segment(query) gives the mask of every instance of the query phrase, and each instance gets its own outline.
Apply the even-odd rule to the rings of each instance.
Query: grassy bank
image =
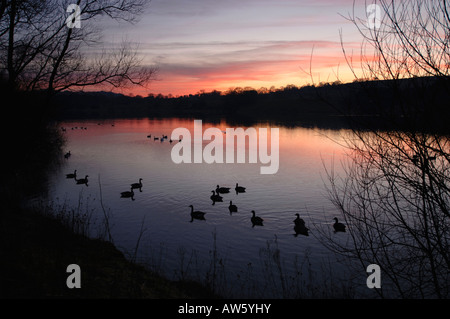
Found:
[[[165,279],[126,259],[124,255],[109,242],[96,239],[91,239],[72,233],[57,220],[44,216],[39,212],[27,209],[16,208],[7,208],[1,215],[0,224],[0,293],[0,298],[167,298],[211,298],[212,294],[205,288],[195,283],[189,282],[173,282]],[[69,289],[66,284],[67,277],[71,274],[65,271],[70,264],[78,264],[81,269],[81,288]]]

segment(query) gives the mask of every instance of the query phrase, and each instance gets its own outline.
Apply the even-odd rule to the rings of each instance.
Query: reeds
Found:
[[[171,265],[175,264],[173,271],[168,266],[167,251],[163,257],[160,250],[153,251],[156,255],[151,256],[147,259],[158,263],[153,266],[150,261],[146,266],[151,269],[167,270],[160,274],[178,282],[189,284],[195,283],[204,286],[216,296],[220,296],[224,298],[255,299],[263,298],[278,299],[296,299],[353,298],[357,296],[353,281],[338,272],[333,262],[324,260],[312,262],[314,256],[310,250],[306,249],[303,255],[297,255],[291,260],[284,258],[278,244],[278,238],[267,241],[265,247],[259,249],[259,259],[255,262],[243,260],[241,269],[237,270],[228,263],[228,258],[218,249],[218,235],[216,230],[212,232],[211,248],[206,255],[195,249],[189,251],[183,245],[176,249],[177,260],[170,260]]]

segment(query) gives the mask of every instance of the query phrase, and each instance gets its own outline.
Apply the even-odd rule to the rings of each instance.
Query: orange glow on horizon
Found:
[[[182,73],[161,69],[154,80],[146,87],[132,87],[116,91],[125,95],[146,97],[150,94],[158,95],[158,94],[175,96],[194,95],[202,91],[207,92],[217,91],[225,92],[232,88],[242,87],[240,88],[250,87],[257,90],[261,88],[273,88],[277,89],[290,85],[294,85],[298,87],[325,82],[333,82],[338,80],[344,83],[354,81],[354,76],[347,65],[344,56],[334,57],[325,55],[320,57],[315,57],[311,63],[304,55],[297,60],[265,61],[259,61],[235,63],[231,65],[224,65],[201,71],[196,74]],[[313,74],[309,76],[310,62]]]

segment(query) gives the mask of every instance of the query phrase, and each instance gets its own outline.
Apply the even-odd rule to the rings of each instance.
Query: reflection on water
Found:
[[[338,164],[344,150],[333,139],[339,139],[339,132],[315,129],[279,127],[279,171],[272,175],[261,175],[259,163],[220,164],[192,163],[175,164],[171,158],[171,149],[180,141],[170,141],[172,130],[180,127],[193,130],[193,120],[169,119],[159,120],[140,119],[97,122],[62,122],[67,138],[66,149],[72,153],[59,172],[55,173],[49,186],[49,200],[77,207],[81,200],[101,218],[102,214],[101,203],[111,212],[110,223],[114,243],[125,252],[133,254],[140,235],[138,260],[164,271],[167,276],[177,278],[190,271],[193,277],[210,270],[213,250],[226,272],[227,292],[236,297],[245,292],[241,288],[243,277],[251,269],[253,276],[247,275],[245,281],[257,286],[257,279],[267,265],[264,258],[269,243],[275,243],[283,262],[285,276],[299,270],[294,261],[307,255],[314,271],[318,274],[321,262],[333,258],[315,236],[314,225],[327,225],[332,229],[336,210],[327,198],[324,183],[326,179],[324,165],[330,166],[333,160]],[[264,291],[264,295],[269,297],[276,293],[275,288],[267,290],[263,287],[246,290],[245,297]],[[203,130],[213,126],[225,132],[228,126],[226,122],[211,124],[203,123]],[[296,214],[304,221],[303,225],[294,221]]]

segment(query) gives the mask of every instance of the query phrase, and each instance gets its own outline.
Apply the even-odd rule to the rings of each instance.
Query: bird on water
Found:
[[[131,184],[131,188],[134,189],[141,189],[143,185],[142,182],[142,180],[144,179],[140,178],[138,183],[135,183]]]
[[[301,218],[300,217],[298,213],[296,213],[296,219],[293,221],[295,225],[294,226],[295,235],[296,237],[300,234],[305,236],[309,236],[309,232],[308,234],[309,229],[306,226],[305,221]]]
[[[223,197],[221,196],[213,190],[211,192],[213,193],[210,197],[212,201],[217,202],[221,202],[223,201]]]
[[[261,217],[257,216],[256,215],[255,211],[253,210],[252,209],[252,214],[251,221],[254,228],[255,225],[262,226],[263,226],[263,221],[264,221]]]
[[[336,217],[332,219],[336,221],[335,222],[333,225],[333,229],[334,227],[335,232],[345,232],[346,230],[346,226],[342,223],[338,222],[338,220]]]
[[[74,173],[66,174],[66,178],[71,179],[71,178],[75,178],[76,180],[76,174],[77,170],[74,170]]]
[[[230,201],[229,209],[230,213],[230,216],[233,212],[237,212],[238,210],[237,206]]]
[[[217,185],[216,190],[217,193],[229,193],[230,189],[231,188],[223,187],[219,187],[219,185]]]
[[[201,220],[205,220],[205,217],[204,217],[206,213],[201,211],[194,211],[193,205],[189,205],[189,206],[191,209],[191,214],[190,212],[191,218],[191,222],[195,219]]]
[[[236,185],[235,189],[236,193],[241,193],[246,192],[246,188],[238,185],[238,183],[236,183]]]
[[[90,176],[86,175],[85,178],[77,179],[76,180],[77,184],[86,184],[84,185],[88,186],[88,177]]]
[[[134,200],[134,192],[132,187],[131,186],[130,191],[121,192],[121,198],[132,198],[130,199]]]

